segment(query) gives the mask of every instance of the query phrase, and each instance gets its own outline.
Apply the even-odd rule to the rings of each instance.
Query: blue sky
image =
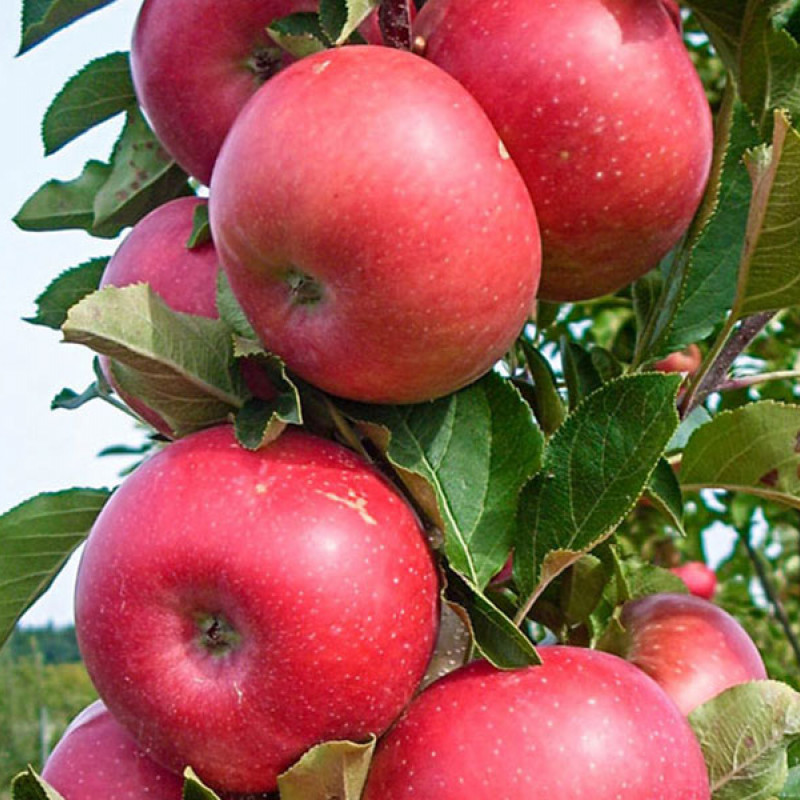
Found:
[[[141,437],[128,417],[98,401],[74,412],[49,411],[50,399],[65,385],[80,391],[92,381],[91,354],[81,347],[59,343],[59,333],[20,321],[33,313],[35,296],[63,270],[91,258],[112,253],[116,243],[94,239],[81,232],[23,233],[10,220],[28,196],[49,178],[70,179],[78,175],[88,158],[107,158],[120,124],[109,122],[50,157],[45,159],[39,133],[41,119],[51,99],[70,76],[93,58],[114,50],[127,50],[140,0],[119,0],[76,23],[20,58],[14,58],[18,45],[21,0],[0,2],[0,44],[2,48],[0,75],[0,102],[4,123],[0,131],[3,185],[0,201],[0,358],[3,370],[0,386],[0,512],[38,493],[78,486],[111,486],[118,482],[117,474],[125,462],[117,458],[96,458],[97,451],[112,443],[139,444]],[[74,558],[59,580],[25,617],[25,623],[66,622],[72,620],[72,595],[76,563]]]

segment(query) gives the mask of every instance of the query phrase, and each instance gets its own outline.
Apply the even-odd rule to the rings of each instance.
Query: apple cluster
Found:
[[[682,42],[678,9],[670,0],[497,0],[490,15],[478,0],[429,0],[414,18],[410,50],[386,46],[374,14],[361,25],[362,43],[291,55],[264,32],[274,21],[316,11],[313,0],[145,0],[134,31],[131,64],[137,98],[163,146],[209,196],[172,199],[139,221],[108,264],[102,286],[146,283],[172,310],[216,319],[219,268],[257,338],[290,372],[323,392],[363,403],[418,404],[450,394],[486,374],[513,344],[539,299],[576,300],[613,292],[651,269],[685,233],[700,201],[710,168],[712,135],[709,105]],[[685,716],[695,707],[736,683],[766,677],[759,655],[739,624],[706,599],[659,593],[625,605],[614,653],[569,646],[541,647],[541,665],[506,672],[477,659],[422,689],[439,630],[442,583],[437,555],[414,507],[374,464],[342,445],[304,430],[289,430],[258,450],[245,449],[227,423],[181,437],[159,413],[123,389],[126,366],[105,358],[101,368],[122,399],[169,442],[125,480],[97,518],[81,561],[76,592],[76,624],[82,656],[102,700],[74,721],[42,773],[67,799],[178,797],[187,766],[223,797],[275,792],[279,777],[316,744],[379,738],[363,800],[568,797],[709,800],[705,759]],[[236,365],[253,396],[269,399],[276,393],[255,360]],[[187,245],[205,208],[211,239]]]

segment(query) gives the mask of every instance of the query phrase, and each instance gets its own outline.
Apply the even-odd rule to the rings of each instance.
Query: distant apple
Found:
[[[416,19],[413,36],[424,56],[456,77],[484,107],[526,181],[539,216],[543,244],[542,299],[564,301],[596,297],[619,289],[655,266],[685,232],[698,207],[709,172],[713,142],[711,115],[704,91],[681,39],[674,2],[615,0],[496,0],[428,0]]]
[[[536,798],[583,798],[595,800],[710,800],[706,768],[700,748],[688,724],[664,692],[646,675],[615,656],[588,649],[556,646],[539,648],[544,665],[504,672],[477,661],[442,678],[420,694],[377,747],[363,800],[465,800],[526,800]]]
[[[146,283],[172,310],[209,318],[217,318],[217,279],[220,268],[216,250],[210,241],[189,249],[188,242],[193,229],[193,219],[196,209],[207,204],[207,200],[196,197],[184,197],[166,203],[156,208],[136,224],[111,258],[104,272],[100,286],[122,287],[137,283]],[[153,409],[120,388],[115,378],[108,357],[100,356],[100,362],[104,375],[123,401],[143,419],[169,439],[174,435],[168,423]],[[239,365],[248,386],[255,396],[269,400],[275,393],[268,379],[253,359],[240,359]]]
[[[510,348],[528,317],[538,282],[540,262],[539,236],[534,210],[523,182],[488,119],[473,98],[445,72],[406,51],[374,46],[350,46],[304,58],[265,84],[238,117],[222,149],[212,178],[210,212],[213,236],[234,292],[265,347],[281,356],[292,371],[326,391],[355,400],[382,403],[419,403],[452,392],[483,375]]]
[[[692,374],[697,371],[702,361],[702,354],[699,348],[696,344],[692,344],[682,350],[674,352],[653,364],[653,368],[658,371],[665,373],[683,373]]]
[[[717,582],[717,576],[713,569],[703,562],[697,561],[690,561],[678,566],[671,568],[672,572],[683,580],[691,594],[711,601],[716,590]]]
[[[136,22],[131,51],[131,65],[136,95],[160,141],[181,167],[204,184],[209,183],[213,165],[225,136],[237,114],[260,85],[292,60],[267,35],[266,28],[275,20],[295,12],[316,10],[317,0],[144,0]]]
[[[731,686],[767,677],[764,665],[756,646],[737,620],[716,605],[702,598],[690,595],[662,593],[636,599],[623,606],[621,621],[626,630],[625,641],[620,654],[653,678],[675,702],[686,716],[695,708]]]
[[[260,451],[247,451],[236,443],[231,426],[221,426],[177,440],[140,466],[114,493],[90,532],[80,565],[76,589],[76,632],[88,672],[109,709],[152,757],[177,772],[191,765],[203,780],[222,791],[248,793],[273,791],[278,775],[315,744],[330,739],[363,740],[386,729],[406,705],[424,675],[438,628],[438,573],[418,520],[404,499],[364,460],[340,446],[299,431],[289,431]]]
[[[114,719],[101,701],[96,701],[80,713],[71,723],[50,755],[42,772],[42,777],[67,800],[182,800],[183,778],[155,763],[142,751],[128,732]]]

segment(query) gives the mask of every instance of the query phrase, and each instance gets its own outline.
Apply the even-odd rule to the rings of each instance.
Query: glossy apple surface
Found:
[[[690,561],[678,566],[671,568],[672,572],[683,580],[691,594],[708,600],[712,599],[717,587],[717,581],[716,572],[703,562],[697,561]]]
[[[373,468],[342,446],[293,430],[263,449],[249,452],[236,443],[231,426],[222,426],[180,439],[140,466],[114,494],[91,530],[80,566],[76,590],[76,628],[82,654],[97,691],[117,718],[158,761],[178,772],[190,764],[204,781],[229,793],[273,791],[277,776],[314,744],[329,739],[361,740],[383,731],[405,706],[425,672],[438,626],[438,575],[421,529],[411,508]]]
[[[503,0],[488,4],[482,0],[429,0],[416,19],[414,33],[424,45],[424,56],[454,75],[477,99],[490,117],[528,185],[539,218],[543,247],[541,299],[567,301],[599,296],[619,289],[655,266],[686,230],[698,206],[709,172],[713,140],[711,116],[702,86],[685,49],[676,24],[674,4],[647,0]]]
[[[737,620],[716,605],[702,598],[689,595],[663,593],[636,599],[623,606],[621,621],[626,630],[626,642],[621,655],[652,677],[674,701],[686,716],[695,708],[731,686],[767,677],[764,665],[756,646]]]
[[[532,800],[537,797],[600,800],[706,800],[710,797],[705,763],[699,746],[688,724],[664,692],[643,673],[615,656],[587,649],[568,647],[541,647],[543,666],[511,671],[499,671],[484,662],[475,662],[437,681],[415,699],[401,719],[379,745],[370,771],[364,800],[399,800],[406,797],[421,800]]]
[[[349,46],[302,59],[265,84],[238,117],[220,153],[211,184],[210,216],[214,241],[237,298],[265,346],[282,357],[290,369],[309,382],[336,395],[367,402],[390,403],[420,402],[450,393],[486,373],[514,342],[532,306],[540,269],[539,235],[534,210],[523,182],[481,108],[456,81],[435,66],[407,52],[383,47]]]
[[[137,97],[160,141],[181,167],[204,184],[208,184],[214,163],[225,136],[237,114],[260,85],[287,64],[289,59],[267,35],[266,29],[274,20],[295,12],[316,10],[316,2],[310,0],[144,0],[136,22],[131,49],[131,69]]]
[[[672,353],[663,359],[654,363],[653,368],[658,371],[666,373],[686,373],[691,374],[697,371],[702,361],[702,354],[699,348],[696,344],[691,344],[687,348]]]
[[[101,701],[96,701],[79,714],[71,723],[50,755],[41,776],[67,800],[171,800],[182,800],[183,778],[156,763],[146,755],[127,731],[114,719]]]

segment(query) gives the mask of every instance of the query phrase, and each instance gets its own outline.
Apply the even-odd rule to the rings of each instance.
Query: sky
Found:
[[[118,0],[72,25],[19,58],[14,57],[19,45],[21,0],[6,0],[0,4],[0,103],[4,123],[0,128],[3,190],[0,196],[0,407],[0,513],[43,491],[57,491],[75,486],[110,487],[119,483],[119,471],[129,463],[122,457],[97,458],[98,451],[111,444],[139,444],[143,438],[129,417],[98,400],[72,412],[50,410],[50,401],[64,386],[82,391],[92,382],[92,355],[86,348],[61,342],[57,331],[23,322],[20,318],[34,314],[34,299],[60,272],[96,256],[111,255],[117,242],[95,239],[82,232],[25,233],[10,221],[30,194],[50,178],[71,179],[77,176],[88,158],[106,159],[122,123],[113,120],[45,159],[39,132],[42,118],[50,102],[67,79],[94,58],[115,50],[128,50],[133,24],[141,0]],[[72,598],[77,558],[73,558],[51,589],[24,617],[23,624],[66,623],[72,621]]]

